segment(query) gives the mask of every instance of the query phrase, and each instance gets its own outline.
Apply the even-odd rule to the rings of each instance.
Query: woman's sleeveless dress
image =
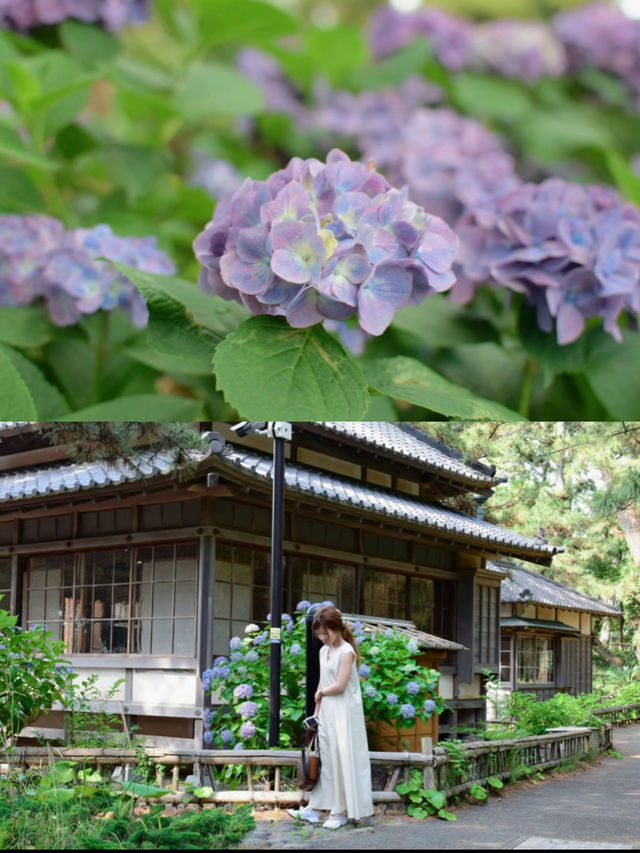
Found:
[[[319,810],[328,810],[343,814],[353,820],[373,814],[371,772],[359,677],[357,672],[353,647],[346,642],[333,651],[329,660],[329,646],[323,646],[320,651],[320,687],[325,688],[337,682],[340,663],[345,652],[352,651],[353,665],[344,693],[322,697],[318,727],[321,764],[320,780],[310,793],[309,806]]]

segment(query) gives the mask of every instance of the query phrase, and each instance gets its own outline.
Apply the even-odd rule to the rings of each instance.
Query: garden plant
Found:
[[[216,749],[266,749],[269,723],[269,693],[270,621],[261,626],[249,623],[243,635],[231,638],[229,655],[216,657],[211,668],[203,673],[203,689],[215,698],[217,708],[205,710],[205,742]],[[399,729],[409,729],[418,720],[426,720],[442,711],[445,702],[437,695],[437,672],[416,662],[419,647],[416,641],[392,628],[374,633],[366,629],[362,622],[354,621],[351,625],[361,658],[359,668],[365,718],[368,728],[373,728],[376,721],[383,721]],[[293,615],[282,614],[282,649],[280,711],[280,748],[299,748],[302,736],[302,721],[305,716],[306,622],[305,614],[311,602],[300,601]],[[221,771],[224,779],[230,781],[242,772],[230,765]]]
[[[640,179],[636,172],[640,136],[640,25],[613,5],[595,2],[529,20],[468,18],[426,4],[411,14],[374,3],[357,18],[313,24],[267,0],[17,0],[0,0],[0,391],[3,416],[30,420],[387,419],[637,419],[640,415],[637,371],[628,370],[640,354]]]

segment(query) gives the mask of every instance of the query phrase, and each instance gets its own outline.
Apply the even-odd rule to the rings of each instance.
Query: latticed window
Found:
[[[540,637],[532,637],[516,636],[516,665],[517,683],[552,683],[554,679],[554,642],[552,638]]]
[[[218,542],[216,548],[214,597],[214,655],[228,655],[230,638],[236,635],[243,636],[244,629],[249,622],[259,623],[265,620],[270,608],[270,556],[268,551],[241,547]]]
[[[476,585],[475,590],[474,623],[474,659],[477,664],[497,665],[497,638],[499,605],[498,601],[499,591],[498,587]]]
[[[37,557],[31,557],[26,575],[26,621],[29,626],[44,623],[57,639],[63,640],[70,654],[169,654],[192,657],[195,653],[197,576],[197,546],[194,542],[132,549],[119,549]]]
[[[502,635],[501,640],[500,665],[500,681],[504,683],[511,683],[511,636],[507,635]]]

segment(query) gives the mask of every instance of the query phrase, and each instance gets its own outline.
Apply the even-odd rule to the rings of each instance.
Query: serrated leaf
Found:
[[[221,62],[210,60],[194,62],[187,70],[184,78],[177,88],[174,103],[177,110],[189,121],[199,121],[221,116],[254,116],[264,108],[264,97],[259,87],[232,67]]]
[[[5,420],[35,420],[37,415],[35,402],[19,371],[14,366],[11,359],[4,352],[0,351],[0,410]]]
[[[361,420],[367,411],[369,398],[364,377],[356,362],[340,343],[319,326],[303,329],[292,329],[281,317],[259,316],[245,321],[218,346],[214,359],[218,388],[223,391],[225,398],[241,415],[256,419],[311,420],[337,419],[348,420]]]
[[[133,421],[140,420],[169,422],[170,421],[187,421],[198,420],[201,414],[201,405],[198,401],[191,398],[159,394],[142,394],[122,397],[102,402],[75,412],[68,416],[58,419],[65,421]]]
[[[476,396],[465,388],[459,387],[415,359],[398,356],[393,358],[379,359],[365,363],[365,370],[370,387],[395,399],[400,399],[449,417],[467,419],[508,420],[523,420],[519,414],[498,403]]]
[[[142,272],[124,264],[114,263],[116,267],[134,283],[146,300],[149,310],[149,322],[144,340],[140,344],[136,343],[131,350],[131,355],[159,369],[200,375],[210,373],[213,352],[225,335],[236,327],[247,312],[240,306],[215,297],[207,296],[193,283],[174,277]]]
[[[19,374],[27,387],[35,403],[37,412],[37,418],[42,421],[54,420],[69,413],[70,408],[63,396],[57,388],[48,382],[38,367],[20,353],[0,344],[0,352],[11,361],[12,365]],[[4,407],[0,411],[4,412]]]

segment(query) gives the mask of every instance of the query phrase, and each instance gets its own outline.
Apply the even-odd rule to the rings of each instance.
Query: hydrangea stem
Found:
[[[534,377],[536,370],[535,362],[529,358],[525,363],[523,371],[523,377],[522,381],[518,411],[522,416],[528,418],[530,409],[532,394]]]

